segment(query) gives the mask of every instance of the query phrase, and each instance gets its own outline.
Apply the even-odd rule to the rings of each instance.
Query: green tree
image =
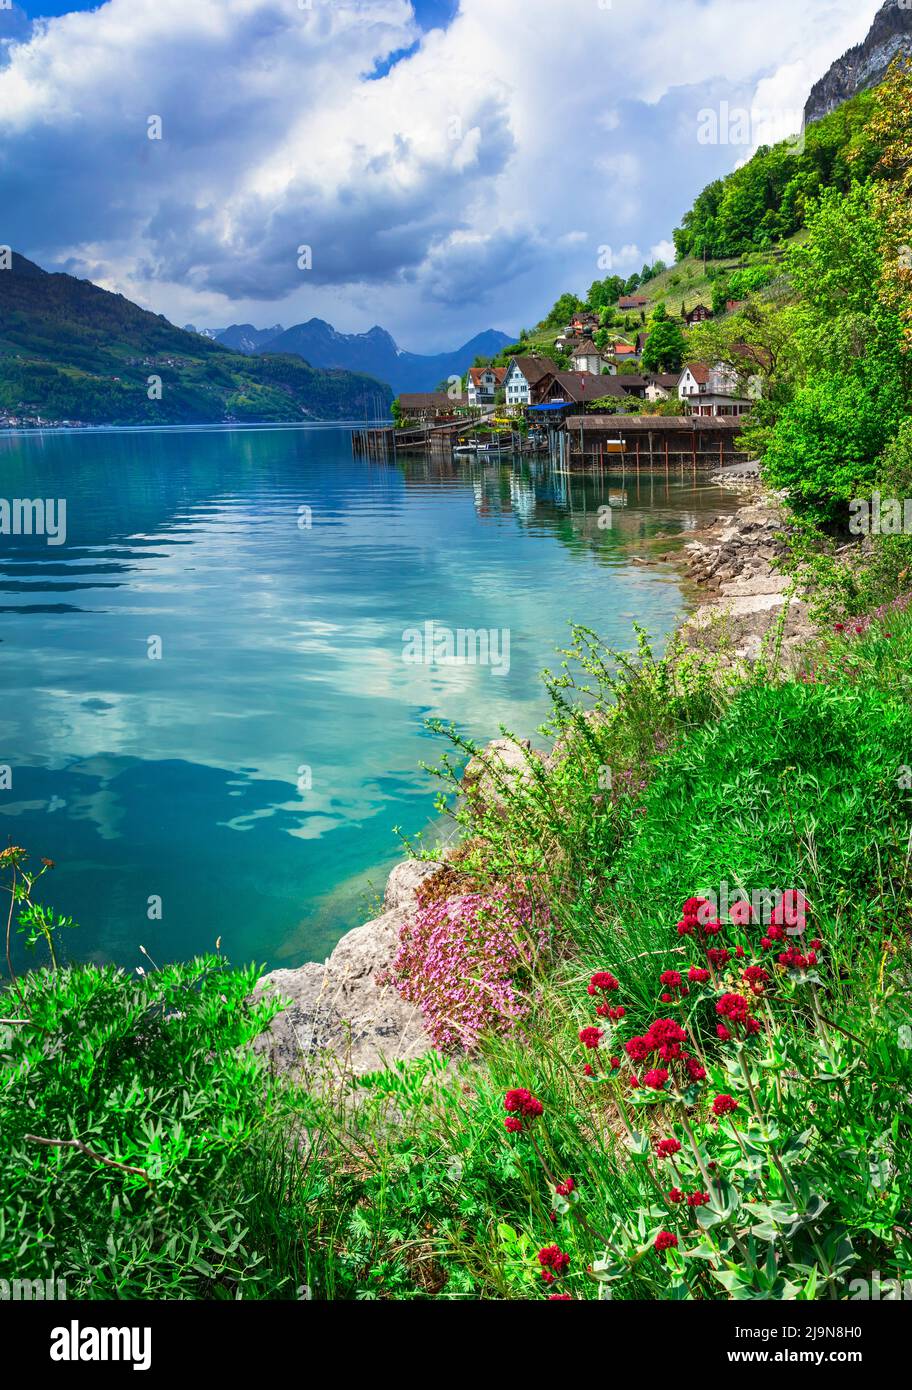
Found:
[[[651,327],[642,355],[641,364],[643,371],[652,372],[674,372],[680,370],[687,352],[687,348],[684,336],[677,322],[669,318],[664,304],[660,304],[653,313]]]

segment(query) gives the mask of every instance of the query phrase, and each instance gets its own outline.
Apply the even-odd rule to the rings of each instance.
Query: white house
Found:
[[[534,387],[549,373],[554,373],[558,370],[556,365],[551,359],[528,356],[519,356],[511,358],[507,368],[504,383],[506,403],[507,407],[533,404]]]
[[[736,370],[727,364],[719,363],[711,367],[704,363],[691,363],[686,365],[679,379],[677,392],[680,400],[688,405],[692,416],[740,416],[750,413],[753,402],[741,395]]]
[[[506,373],[506,368],[483,367],[485,368],[470,368],[468,374],[467,397],[469,406],[479,406],[494,403],[496,390],[503,384]]]
[[[587,339],[574,349],[571,358],[573,370],[580,372],[587,372],[597,375],[601,375],[603,366],[607,365],[599,350],[591,339]],[[612,365],[612,371],[616,373],[616,367]]]

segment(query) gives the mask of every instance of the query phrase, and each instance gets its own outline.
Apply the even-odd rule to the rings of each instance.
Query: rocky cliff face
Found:
[[[805,109],[806,125],[820,119],[859,92],[875,86],[882,81],[894,59],[900,54],[912,55],[912,7],[907,0],[886,0],[877,14],[867,38],[836,61],[822,79],[814,85]]]

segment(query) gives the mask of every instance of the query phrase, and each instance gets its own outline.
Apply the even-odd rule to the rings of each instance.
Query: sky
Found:
[[[220,328],[235,322],[288,325],[318,316],[345,333],[385,326],[403,348],[424,353],[449,349],[490,326],[512,335],[539,320],[565,289],[584,294],[594,278],[637,270],[657,256],[673,259],[672,231],[704,185],[742,163],[760,142],[795,134],[810,87],[836,57],[865,36],[881,0],[528,0],[110,0],[95,6],[52,0],[0,0],[0,241],[43,265],[91,279],[181,323]]]

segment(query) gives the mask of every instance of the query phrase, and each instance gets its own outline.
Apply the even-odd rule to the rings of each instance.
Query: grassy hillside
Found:
[[[0,271],[0,411],[22,416],[100,424],[160,424],[217,422],[229,419],[256,421],[356,418],[389,410],[390,388],[367,376],[338,370],[315,370],[297,357],[283,356],[250,358],[176,326],[120,296],[68,275],[48,273],[16,254],[11,270]]]

